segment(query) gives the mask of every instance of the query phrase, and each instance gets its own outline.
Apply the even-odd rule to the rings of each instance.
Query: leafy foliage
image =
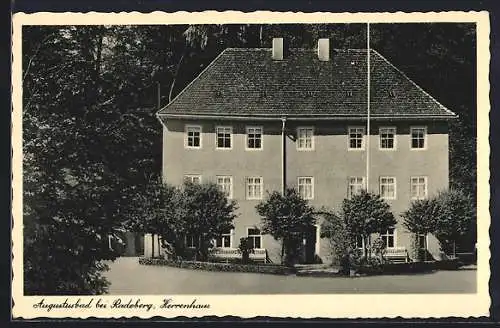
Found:
[[[356,239],[347,223],[342,216],[326,211],[322,211],[322,215],[324,218],[321,228],[321,238],[328,238],[332,252],[333,258],[333,264],[340,265],[341,268],[339,273],[343,275],[349,275],[351,266],[354,262],[354,259],[358,257],[359,255],[356,248]]]
[[[268,194],[265,200],[256,205],[256,209],[258,213],[262,218],[262,233],[272,235],[274,239],[282,241],[282,262],[289,265],[298,260],[300,245],[305,233],[315,224],[316,220],[313,207],[308,204],[308,201],[303,199],[294,188],[287,188],[284,194],[276,191]]]
[[[200,241],[196,248],[198,260],[206,261],[208,257],[208,251],[211,245],[213,239],[221,236],[226,231],[234,228],[233,221],[237,216],[235,212],[237,209],[236,201],[228,199],[225,193],[214,183],[199,184],[186,182],[180,192],[180,196],[176,205],[176,234],[182,236],[189,235],[199,237]]]
[[[402,214],[405,227],[411,232],[418,234],[423,234],[432,233],[437,237],[441,245],[442,250],[448,253],[454,253],[457,241],[466,249],[471,250],[475,241],[476,225],[476,213],[473,198],[460,190],[450,189],[451,190],[441,192],[429,199],[413,201],[409,209]]]
[[[253,244],[249,242],[249,241],[248,237],[242,237],[239,244],[238,249],[242,256],[242,264],[248,264],[250,261],[250,254],[255,252],[254,251]]]
[[[383,233],[396,224],[394,216],[390,210],[390,206],[378,195],[362,190],[361,192],[352,196],[351,199],[344,199],[342,206],[342,216],[351,233],[356,236],[362,236],[365,243],[365,248],[367,248],[369,244],[369,236],[374,233]]]
[[[426,235],[430,233],[434,233],[436,229],[436,220],[441,210],[439,202],[434,197],[429,199],[415,200],[410,205],[409,209],[402,214],[403,220],[404,218],[403,224],[413,235],[411,238],[411,251],[412,249],[414,259],[420,259],[426,257],[427,250],[421,250],[422,245],[419,244],[418,239],[418,235]]]
[[[411,232],[418,234],[425,234],[434,232],[436,227],[436,219],[438,216],[440,211],[440,207],[438,201],[434,197],[429,199],[415,200],[410,205],[409,209],[402,214],[404,220],[403,225]]]
[[[447,253],[455,253],[457,242],[470,250],[473,249],[473,243],[475,242],[476,226],[476,209],[472,197],[459,190],[452,189],[448,191],[439,193],[436,198],[440,208],[439,214],[436,218],[436,223],[435,234],[440,243],[443,250]]]

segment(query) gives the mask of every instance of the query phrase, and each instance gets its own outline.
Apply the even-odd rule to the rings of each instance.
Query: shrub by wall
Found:
[[[360,265],[355,267],[356,273],[361,274],[371,275],[390,274],[403,274],[422,273],[431,272],[439,269],[452,268],[459,268],[456,265],[451,263],[445,264],[438,262],[426,262],[422,261],[420,262],[398,263],[387,263],[375,265]]]
[[[191,261],[174,261],[165,259],[151,258],[139,258],[139,263],[143,265],[153,265],[168,266],[188,269],[209,271],[224,272],[237,272],[260,273],[268,274],[287,275],[296,273],[294,268],[293,268],[275,264],[248,264],[226,263]]]

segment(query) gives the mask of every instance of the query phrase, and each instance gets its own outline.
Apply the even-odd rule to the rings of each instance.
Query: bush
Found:
[[[239,250],[242,256],[241,261],[242,264],[246,264],[250,263],[250,256],[251,252],[252,254],[254,253],[254,249],[252,244],[250,243],[248,238],[247,237],[243,237],[241,238],[240,239],[240,243],[238,247]]]
[[[356,273],[361,274],[372,275],[389,274],[387,275],[402,274],[410,274],[419,273],[430,272],[439,268],[437,262],[420,262],[398,263],[391,263],[373,262],[362,264],[356,267]]]
[[[143,265],[158,265],[197,270],[224,272],[238,272],[259,273],[283,275],[295,274],[295,269],[277,264],[246,264],[226,263],[210,262],[188,261],[175,261],[164,259],[154,259],[141,257],[143,258],[139,258],[139,263]]]

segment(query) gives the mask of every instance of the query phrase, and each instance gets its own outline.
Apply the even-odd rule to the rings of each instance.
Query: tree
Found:
[[[435,198],[427,199],[413,201],[410,206],[409,209],[402,214],[404,220],[403,224],[408,230],[414,234],[413,239],[414,237],[413,243],[415,247],[415,258],[421,258],[419,250],[424,245],[424,259],[427,253],[427,244],[423,245],[419,245],[418,240],[418,235],[426,235],[430,233],[434,233],[436,229],[436,218],[439,216],[440,208],[439,204]]]
[[[130,228],[134,231],[144,233],[150,233],[152,236],[159,235],[161,240],[161,246],[166,249],[169,257],[174,259],[179,252],[181,246],[175,233],[182,228],[182,223],[177,220],[177,206],[181,197],[179,189],[167,184],[162,183],[160,176],[152,176],[148,183],[142,192],[135,194],[137,198],[134,203],[141,205],[136,207],[127,214],[129,218],[132,218]],[[152,237],[152,254],[155,254],[155,247],[159,247]]]
[[[248,264],[250,261],[250,254],[255,252],[254,251],[253,244],[251,243],[250,242],[248,237],[242,237],[239,244],[238,249],[242,256],[241,260],[242,264]]]
[[[196,239],[195,246],[195,256],[197,260],[203,261],[207,260],[213,239],[220,237],[224,232],[234,228],[233,221],[237,216],[235,213],[237,206],[236,201],[228,199],[225,193],[214,183],[208,183],[202,184],[186,182],[183,186],[181,191],[177,200],[174,223],[176,236],[182,238],[190,236]]]
[[[373,194],[363,190],[361,192],[352,196],[351,199],[344,199],[342,206],[342,215],[346,225],[349,227],[349,231],[355,236],[361,236],[364,242],[364,254],[368,256],[368,246],[370,243],[370,235],[374,233],[382,233],[397,223],[394,216],[390,210],[390,206],[378,195]]]
[[[306,232],[315,224],[316,220],[313,207],[297,193],[295,189],[291,188],[287,188],[283,194],[276,191],[268,194],[265,200],[256,205],[256,209],[258,213],[262,218],[262,233],[272,235],[275,240],[281,240],[282,246],[282,264],[291,265],[298,259],[301,242]]]
[[[472,197],[459,190],[452,189],[448,191],[440,192],[436,197],[436,201],[439,205],[439,209],[437,217],[435,218],[436,222],[435,234],[441,245],[444,252],[452,252],[454,257],[456,254],[456,243],[466,244],[471,250],[473,245],[469,245],[475,240],[476,224],[476,211],[474,202]]]
[[[110,138],[105,125],[99,118],[99,112],[105,116],[101,101],[105,94],[100,92],[102,87],[103,43],[104,35],[110,30],[100,27],[77,28],[27,27],[23,30],[23,63],[23,114],[24,244],[24,278],[26,294],[98,294],[106,292],[108,283],[101,274],[108,267],[101,261],[113,259],[119,254],[109,246],[108,237],[118,239],[126,227],[120,212],[122,208],[121,181],[108,163],[110,153],[99,151],[98,145],[107,148],[110,144]]]

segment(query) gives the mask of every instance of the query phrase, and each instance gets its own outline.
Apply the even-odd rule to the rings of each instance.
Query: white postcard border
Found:
[[[489,39],[490,29],[488,12],[368,13],[305,13],[260,11],[248,13],[232,11],[218,12],[214,11],[192,12],[181,11],[173,13],[154,12],[150,13],[37,13],[31,14],[17,13],[13,16],[12,61],[12,98],[13,102],[12,121],[12,222],[13,278],[12,283],[13,317],[28,319],[44,317],[51,318],[86,318],[90,317],[107,318],[132,317],[147,318],[154,316],[170,318],[181,316],[192,317],[215,316],[236,316],[247,318],[261,316],[303,318],[393,318],[398,317],[411,318],[488,316],[490,303],[488,285],[490,273],[489,228],[490,223],[489,202],[490,197],[489,188],[489,112],[490,108],[489,93]],[[351,295],[338,294],[328,295],[143,295],[65,296],[23,296],[22,187],[22,82],[21,30],[23,25],[82,25],[167,24],[291,23],[368,23],[469,22],[477,24],[477,184],[478,251],[477,294],[373,294]],[[99,299],[110,304],[118,298],[126,302],[130,299],[152,304],[155,308],[145,309],[122,309],[96,308],[95,304]],[[74,303],[80,298],[79,304],[87,304],[93,298],[90,309],[51,309],[35,307],[43,299],[46,304],[63,302]],[[209,309],[174,309],[160,308],[166,298],[180,304],[210,304]]]

